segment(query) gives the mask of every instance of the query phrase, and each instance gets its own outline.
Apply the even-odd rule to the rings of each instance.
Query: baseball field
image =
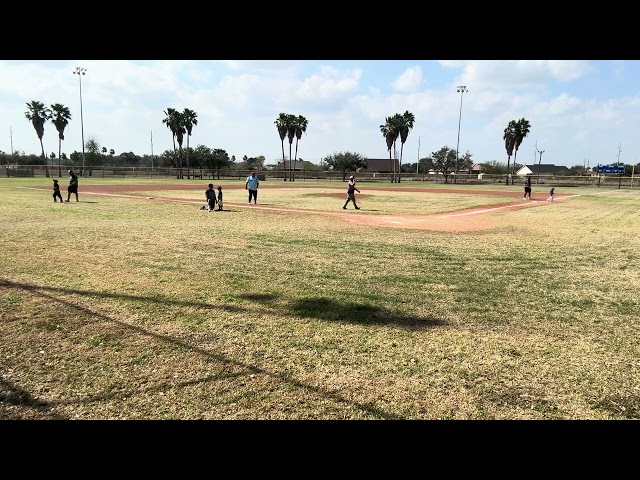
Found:
[[[476,186],[357,183],[358,212],[350,203],[345,211],[346,183],[332,181],[260,182],[257,205],[249,205],[243,181],[80,178],[78,202],[53,203],[51,178],[2,178],[0,188],[0,419],[64,420],[79,419],[274,419],[517,420],[640,419],[640,191],[634,188],[557,187],[554,202],[547,201],[550,186],[534,185],[532,200],[523,200],[521,186],[488,185]],[[209,182],[223,186],[224,211],[201,211]],[[66,201],[66,178],[59,181]]]

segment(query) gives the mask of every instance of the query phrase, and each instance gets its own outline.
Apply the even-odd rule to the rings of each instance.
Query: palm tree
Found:
[[[406,141],[409,133],[413,128],[415,120],[415,116],[407,110],[401,117],[401,121],[399,123],[399,129],[401,144],[400,160],[399,165],[400,170],[398,173],[398,183],[400,183],[400,177],[404,144]]]
[[[110,156],[114,156],[115,155],[115,151],[114,149],[110,149],[109,154]]]
[[[288,113],[286,123],[288,142],[289,140],[289,169],[290,181],[292,181],[292,174],[293,176],[292,169],[292,147],[293,139],[296,138],[297,122],[297,117],[294,115]]]
[[[515,141],[515,147],[512,177],[512,179],[515,174],[515,169],[517,154],[519,147],[522,143],[523,140],[530,132],[531,127],[530,122],[523,117],[518,120],[514,125]]]
[[[71,114],[69,108],[64,105],[59,103],[51,104],[51,120],[58,132],[59,140],[58,167],[58,176],[62,176],[61,171],[61,159],[62,155],[61,148],[61,143],[64,139],[64,131],[71,119]]]
[[[303,116],[299,115],[296,119],[296,123],[295,127],[296,143],[294,159],[294,172],[296,167],[297,159],[298,143],[301,138],[302,134],[305,133],[308,126],[308,120]]]
[[[387,147],[389,151],[390,157],[390,165],[392,173],[392,177],[391,182],[394,183],[395,181],[395,155],[392,159],[392,155],[391,152],[392,146],[395,153],[395,144],[398,137],[400,133],[398,127],[399,121],[399,117],[402,118],[397,114],[392,117],[385,117],[385,124],[381,125],[380,128],[386,141]]]
[[[36,132],[41,144],[41,154],[46,166],[46,177],[50,177],[48,162],[44,152],[43,142],[44,128],[45,123],[51,116],[51,111],[41,102],[33,100],[26,103],[28,110],[25,114],[26,118],[31,122]]]
[[[515,146],[516,140],[515,130],[516,126],[516,122],[512,119],[504,130],[503,138],[505,142],[505,148],[508,155],[507,170],[507,174],[506,185],[509,185],[510,159],[513,154]]]
[[[186,162],[187,170],[187,177],[189,180],[189,139],[192,133],[193,126],[197,126],[198,123],[197,118],[197,114],[195,111],[185,108],[182,114],[183,121],[183,125],[186,130],[187,136]]]
[[[186,129],[184,125],[184,121],[183,116],[181,112],[176,112],[176,125],[177,123],[176,132],[176,140],[178,144],[179,170],[180,174],[180,178],[183,178],[182,166],[183,150],[182,146],[184,140],[184,136],[186,133]]]
[[[285,159],[284,144],[284,140],[287,134],[287,123],[288,115],[284,113],[280,113],[278,117],[275,121],[277,128],[281,141],[282,146],[283,164],[283,169],[285,166]],[[288,180],[287,179],[286,172],[285,170],[284,181]]]
[[[395,134],[392,126],[390,121],[390,117],[386,117],[386,123],[380,126],[381,132],[384,136],[389,153],[390,157],[390,166],[394,163],[392,159],[392,155],[391,150],[393,146],[394,142]],[[392,177],[392,184],[394,179]],[[390,170],[393,168],[391,166]]]
[[[181,115],[176,109],[172,108],[168,108],[163,112],[166,116],[162,121],[172,133],[173,142],[174,150],[174,164],[179,170],[176,178],[181,178],[181,165],[182,164],[178,165],[177,151],[176,146],[176,140],[178,129],[181,128]]]

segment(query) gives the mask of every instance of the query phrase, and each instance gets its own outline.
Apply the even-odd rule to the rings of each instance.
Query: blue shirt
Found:
[[[246,186],[251,190],[257,190],[258,188],[259,182],[257,177],[252,175],[246,178]]]

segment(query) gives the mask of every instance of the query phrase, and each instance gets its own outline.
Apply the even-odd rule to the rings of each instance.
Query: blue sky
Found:
[[[40,154],[40,145],[35,131],[24,115],[28,101],[37,100],[46,104],[63,103],[69,107],[73,118],[65,133],[62,150],[68,154],[82,148],[78,76],[72,73],[77,65],[88,69],[82,79],[84,139],[95,138],[100,145],[119,152],[130,151],[140,155],[151,153],[151,135],[156,156],[173,147],[171,134],[162,122],[167,107],[196,110],[199,119],[189,143],[193,147],[200,144],[223,149],[237,158],[263,155],[268,165],[282,158],[281,143],[274,122],[280,112],[306,116],[310,124],[298,147],[298,157],[316,163],[333,152],[352,151],[370,158],[389,158],[380,127],[388,116],[408,110],[415,115],[415,124],[404,146],[403,163],[412,163],[445,146],[456,148],[460,120],[460,152],[470,151],[475,162],[507,161],[502,134],[509,121],[525,117],[532,125],[518,152],[518,163],[531,163],[540,159],[535,150],[544,150],[542,162],[560,165],[596,165],[620,161],[631,165],[640,162],[640,136],[636,133],[640,120],[640,61],[632,60],[470,60],[331,60],[181,61],[80,60],[0,61],[0,151],[11,152],[11,137],[14,150]],[[46,124],[44,137],[45,151],[58,153],[58,136],[53,124]],[[462,97],[462,116],[457,85],[465,85],[469,91]]]

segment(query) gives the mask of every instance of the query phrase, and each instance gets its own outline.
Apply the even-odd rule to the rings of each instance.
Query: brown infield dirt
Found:
[[[547,194],[532,194],[532,200],[522,200],[520,191],[506,191],[468,190],[456,188],[443,189],[417,188],[366,186],[366,190],[391,191],[472,194],[492,195],[514,197],[514,202],[503,203],[476,208],[436,214],[364,215],[352,210],[328,211],[276,207],[266,204],[251,205],[242,203],[227,203],[235,207],[252,208],[287,212],[301,212],[335,216],[349,222],[373,226],[431,230],[447,232],[469,232],[487,229],[495,226],[495,221],[491,219],[490,214],[506,210],[546,205]],[[84,185],[79,188],[79,195],[96,195],[117,196],[136,199],[195,204],[199,205],[204,202],[168,197],[151,197],[135,195],[125,195],[118,193],[123,191],[184,190],[203,190],[203,184],[187,184],[185,185]],[[283,188],[308,188],[308,185],[261,185],[259,190]],[[344,200],[345,193],[328,193],[326,196]],[[244,185],[225,185],[224,189],[244,189]],[[572,195],[563,195],[555,194],[555,201],[560,201]],[[358,194],[357,198],[367,198],[366,194]],[[39,189],[49,189],[45,187],[35,187]]]

